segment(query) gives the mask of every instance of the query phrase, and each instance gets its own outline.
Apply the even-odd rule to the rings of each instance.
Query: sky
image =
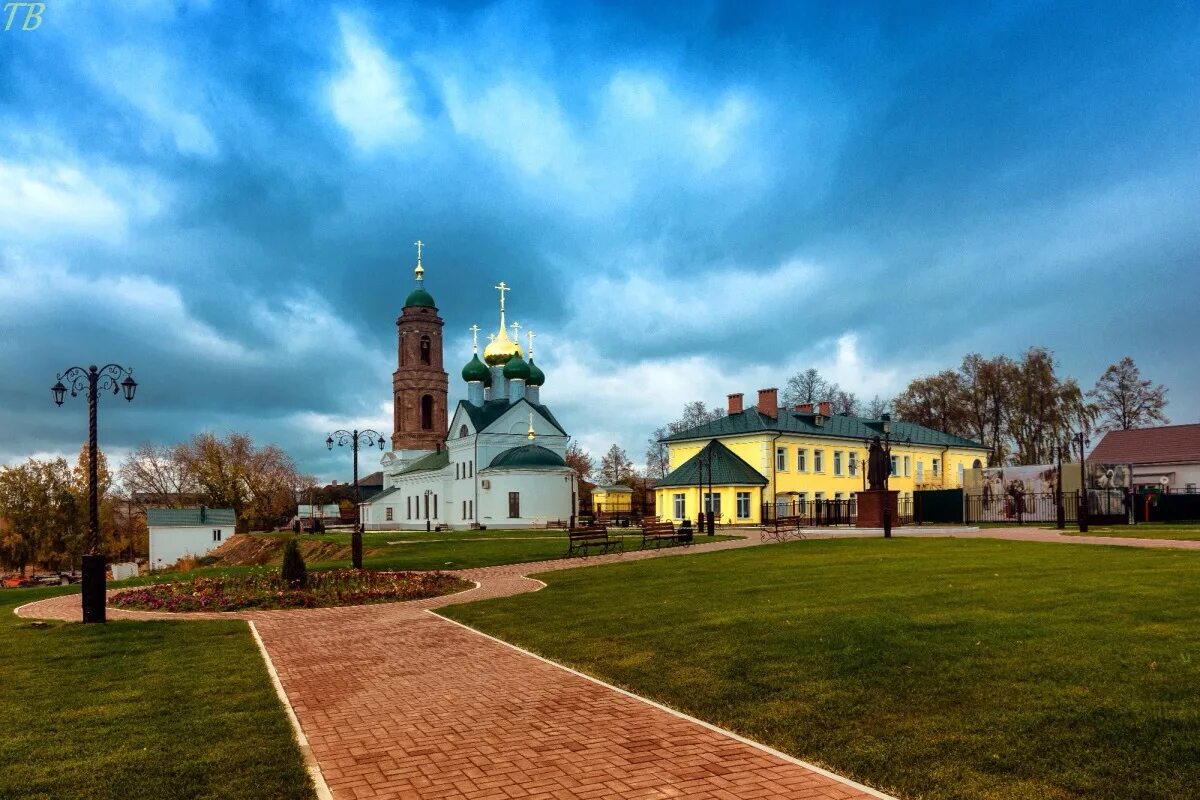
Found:
[[[423,240],[426,283],[446,322],[445,357],[453,402],[466,394],[458,372],[471,355],[470,325],[496,329],[498,281],[509,283],[508,317],[535,331],[543,401],[594,456],[617,442],[640,464],[649,433],[697,399],[723,407],[726,394],[776,386],[810,365],[865,398],[897,393],[914,377],[957,365],[967,352],[1018,354],[1034,344],[1054,350],[1064,372],[1090,387],[1108,364],[1132,355],[1145,375],[1168,386],[1172,422],[1200,421],[1200,372],[1195,368],[1200,287],[1200,6],[1190,2],[1132,3],[634,3],[101,2],[50,0],[33,31],[19,10],[0,41],[0,464],[78,451],[87,431],[83,397],[55,408],[48,388],[67,366],[114,363],[132,367],[140,388],[132,405],[109,395],[100,401],[100,444],[116,461],[138,443],[173,444],[202,431],[241,431],[281,446],[318,479],[349,479],[349,453],[324,450],[332,429],[374,427],[389,435],[397,317],[413,282],[414,240]]]

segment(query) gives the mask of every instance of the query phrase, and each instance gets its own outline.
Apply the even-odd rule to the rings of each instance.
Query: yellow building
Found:
[[[743,394],[730,394],[727,416],[664,438],[669,450],[669,473],[656,488],[656,514],[662,520],[696,519],[702,496],[722,524],[761,524],[764,504],[779,515],[804,514],[814,500],[854,500],[858,491],[866,489],[866,461],[870,439],[890,433],[892,462],[888,488],[899,492],[902,504],[911,500],[914,490],[962,488],[967,470],[986,466],[988,449],[979,443],[910,423],[884,418],[877,420],[832,414],[829,403],[803,404],[790,409],[779,409],[777,388],[758,391],[758,405],[743,409]]]

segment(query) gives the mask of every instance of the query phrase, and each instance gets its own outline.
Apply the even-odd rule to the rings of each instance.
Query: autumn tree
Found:
[[[120,481],[132,500],[140,505],[150,505],[175,508],[199,502],[195,496],[196,488],[178,445],[170,446],[158,446],[148,443],[143,443],[133,450],[122,463],[119,472]]]
[[[635,475],[632,462],[627,456],[624,450],[614,443],[602,458],[599,467],[599,479],[606,485],[615,485],[630,478]]]
[[[915,379],[893,401],[893,412],[899,419],[955,435],[963,436],[969,433],[965,410],[965,393],[961,377],[953,370],[945,370],[936,374]]]
[[[232,433],[222,440],[209,432],[194,436],[189,442],[179,446],[176,455],[191,482],[208,506],[234,508],[241,529],[250,530],[271,527],[289,515],[294,506],[294,489],[301,480],[293,461],[282,449],[272,443],[258,449],[247,434]]]
[[[74,557],[83,552],[86,523],[86,506],[81,507],[73,481],[72,472],[66,460],[59,458],[49,461],[31,459],[19,466],[0,468],[0,516],[4,521],[4,529],[0,533],[0,560],[8,567],[22,570],[29,564],[44,564],[56,568],[70,564]]]
[[[595,467],[592,457],[576,440],[567,447],[564,458],[568,466],[575,470],[580,480],[588,481]]]
[[[683,412],[679,418],[654,430],[647,441],[646,462],[645,471],[648,478],[661,478],[666,476],[669,470],[669,449],[664,440],[671,435],[715,421],[725,416],[725,410],[718,407],[709,409],[704,401],[693,401],[685,404]]]
[[[863,416],[868,419],[878,419],[885,413],[889,413],[891,408],[891,401],[883,398],[877,394],[865,405],[863,412]]]
[[[1097,381],[1094,388],[1087,393],[1094,401],[1099,423],[1097,429],[1102,431],[1117,430],[1126,430],[1170,423],[1165,414],[1167,388],[1163,384],[1154,385],[1151,380],[1141,378],[1140,371],[1131,357],[1126,356],[1117,363],[1109,366]]]

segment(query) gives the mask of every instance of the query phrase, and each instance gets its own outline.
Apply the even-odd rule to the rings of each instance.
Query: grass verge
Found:
[[[293,733],[245,621],[113,622],[102,625],[51,623],[40,629],[12,613],[14,607],[63,592],[55,589],[0,590],[0,797],[93,800],[226,798],[240,800],[300,800],[314,797]]]
[[[1200,772],[1200,553],[960,539],[853,539],[808,541],[684,558],[661,559],[541,574],[549,588],[535,593],[441,609],[439,613],[883,790],[908,798],[1171,798],[1194,796]]]

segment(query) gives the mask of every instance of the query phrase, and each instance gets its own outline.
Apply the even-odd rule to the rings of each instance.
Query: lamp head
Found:
[[[331,436],[326,438],[326,442],[327,448],[328,450],[332,450],[333,442],[333,440]]]
[[[133,400],[136,392],[137,384],[133,379],[130,373],[120,384],[124,394],[125,399],[129,402]]]
[[[51,389],[53,398],[56,405],[60,406],[63,404],[66,391],[66,388],[59,379]]]
[[[880,417],[882,430],[885,434],[889,434],[891,429],[891,418],[890,413],[883,413]]]

